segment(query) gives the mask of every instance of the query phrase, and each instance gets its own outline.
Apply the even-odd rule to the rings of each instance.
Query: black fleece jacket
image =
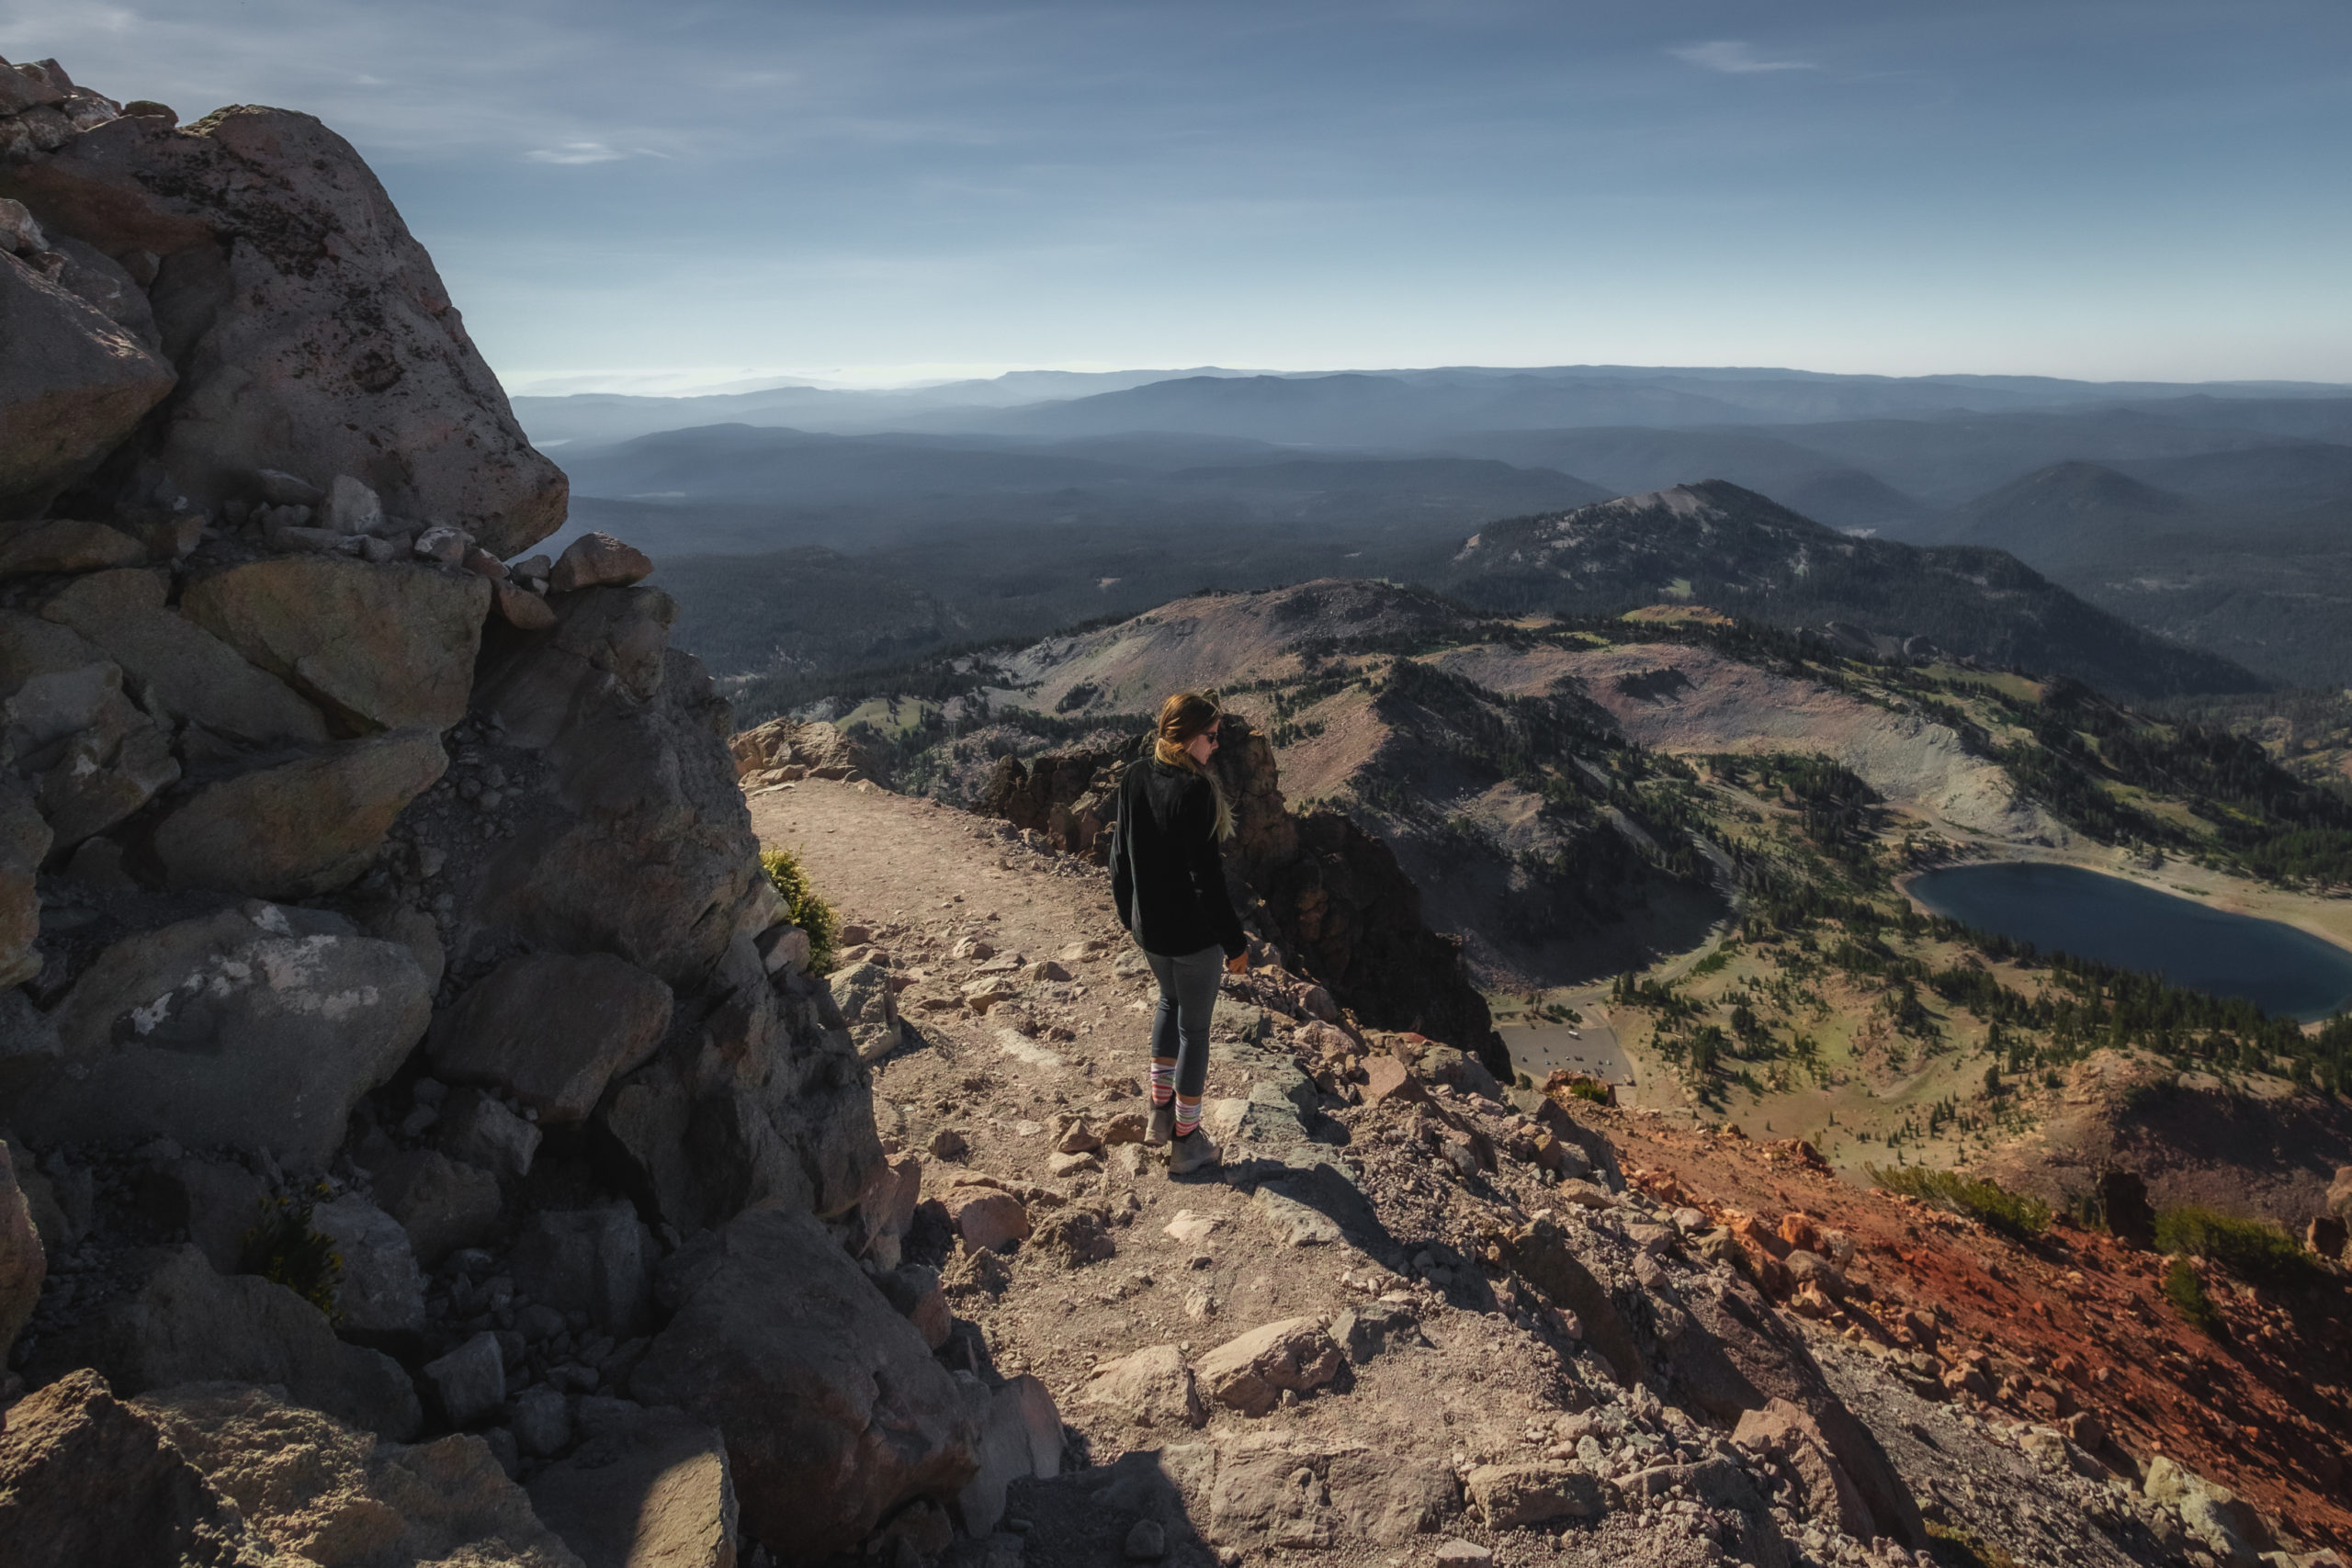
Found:
[[[1204,775],[1147,757],[1129,767],[1123,778],[1111,852],[1114,897],[1122,921],[1147,952],[1179,957],[1216,944],[1230,958],[1247,951],[1246,940],[1227,891],[1215,829],[1216,807],[1213,786]]]

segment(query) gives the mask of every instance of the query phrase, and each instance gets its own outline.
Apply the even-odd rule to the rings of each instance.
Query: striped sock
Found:
[[[1153,1058],[1150,1069],[1150,1102],[1156,1107],[1169,1104],[1173,1097],[1177,1066],[1174,1058]]]
[[[1174,1100],[1175,1112],[1175,1131],[1178,1137],[1188,1135],[1198,1126],[1200,1119],[1201,1097],[1177,1095]]]

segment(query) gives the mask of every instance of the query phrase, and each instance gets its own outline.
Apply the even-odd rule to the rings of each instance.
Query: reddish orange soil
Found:
[[[2137,1468],[2157,1452],[2232,1489],[2309,1540],[2352,1547],[2346,1458],[2352,1438],[2352,1294],[2340,1282],[2303,1292],[2254,1289],[2205,1270],[2206,1286],[2227,1321],[2224,1339],[2207,1338],[2167,1303],[2160,1285],[2165,1259],[2061,1221],[2027,1244],[1904,1197],[1854,1187],[1831,1173],[1809,1146],[1794,1141],[1752,1142],[1732,1132],[1682,1131],[1641,1111],[1600,1111],[1632,1179],[1660,1199],[1705,1210],[1740,1233],[1746,1217],[1779,1237],[1804,1236],[1805,1222],[1846,1232],[1856,1247],[1851,1269],[1872,1298],[1834,1304],[1819,1329],[1935,1354],[1955,1381],[1974,1366],[1984,1393],[1951,1392],[2023,1420],[2084,1427],[2067,1417],[2088,1414],[2108,1443],[2085,1442],[2110,1465]]]

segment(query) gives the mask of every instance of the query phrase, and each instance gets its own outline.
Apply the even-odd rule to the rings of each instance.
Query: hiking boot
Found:
[[[1172,1104],[1162,1104],[1153,1107],[1144,1142],[1148,1145],[1156,1147],[1165,1145],[1170,1142],[1174,1134],[1174,1115]]]
[[[1179,1176],[1219,1165],[1222,1152],[1204,1130],[1196,1126],[1193,1131],[1175,1138],[1170,1145],[1168,1169],[1170,1176]]]

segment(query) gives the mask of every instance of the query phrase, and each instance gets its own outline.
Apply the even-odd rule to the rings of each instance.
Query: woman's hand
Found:
[[[1226,962],[1225,968],[1227,973],[1236,976],[1243,976],[1249,973],[1250,965],[1249,954],[1245,952],[1229,957]]]

